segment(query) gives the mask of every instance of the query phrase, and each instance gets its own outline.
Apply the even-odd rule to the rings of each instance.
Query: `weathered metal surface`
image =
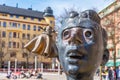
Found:
[[[57,39],[58,42],[57,42],[56,44],[54,40],[52,40],[50,34],[53,32],[49,32],[49,34],[46,33],[46,32],[35,38],[26,45],[26,48],[31,51],[36,53],[45,54],[44,56],[46,56],[45,52],[48,55],[53,55],[49,57],[58,57],[59,60],[67,77],[67,80],[93,80],[93,77],[95,72],[99,65],[103,65],[107,62],[109,54],[109,52],[106,47],[107,43],[107,35],[105,30],[101,27],[100,22],[100,18],[96,12],[92,10],[87,10],[85,11],[84,11],[79,14],[78,13],[73,11],[73,12],[70,13],[70,17],[66,19],[61,28],[58,32]],[[50,52],[53,51],[53,53]],[[50,30],[49,28],[48,31]],[[57,46],[55,45],[57,44]]]

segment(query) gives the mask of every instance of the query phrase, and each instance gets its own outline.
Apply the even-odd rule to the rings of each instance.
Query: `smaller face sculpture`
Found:
[[[104,31],[102,27],[101,27],[99,23],[99,19],[100,19],[96,12],[91,10],[86,10],[88,11],[84,11],[79,18],[77,17],[76,17],[77,19],[74,18],[72,21],[70,17],[70,22],[68,19],[68,23],[66,22],[67,23],[62,30],[62,31],[59,32],[58,37],[58,56],[61,64],[66,74],[67,74],[68,80],[80,80],[86,77],[91,78],[90,80],[92,80],[94,74],[96,70],[101,63],[103,58],[104,52],[106,49],[106,39],[108,38],[103,38],[103,31]],[[79,22],[73,20],[77,20],[78,18],[78,21]],[[75,21],[76,22],[78,23],[76,25]],[[72,78],[74,79],[69,79]],[[85,79],[88,80],[90,79]],[[106,35],[105,33],[104,35]],[[72,23],[74,24],[71,24]]]

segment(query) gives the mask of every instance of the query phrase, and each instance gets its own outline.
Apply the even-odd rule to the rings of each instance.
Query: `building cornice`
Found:
[[[108,15],[114,12],[119,9],[120,9],[120,1],[114,1],[114,2],[102,10],[98,13],[101,18],[103,18]]]
[[[13,19],[1,17],[0,16],[0,20],[11,21],[23,23],[34,24],[39,25],[48,26],[48,24],[40,22],[32,21],[25,20],[15,19],[13,17]]]

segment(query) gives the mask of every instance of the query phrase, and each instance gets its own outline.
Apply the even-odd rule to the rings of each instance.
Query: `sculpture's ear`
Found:
[[[109,59],[109,50],[107,48],[107,42],[108,38],[107,33],[103,27],[102,29],[103,40],[104,44],[103,42],[104,46],[104,51],[102,61],[101,65],[105,65]]]
[[[109,59],[109,53],[108,49],[105,49],[104,52],[101,65],[104,66],[107,62]]]

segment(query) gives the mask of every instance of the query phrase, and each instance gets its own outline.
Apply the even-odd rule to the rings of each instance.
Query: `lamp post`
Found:
[[[17,66],[17,59],[15,59],[15,72],[16,74]]]
[[[37,56],[35,56],[35,72],[37,69]]]
[[[8,63],[8,74],[10,74],[10,65],[11,65],[9,60]]]

